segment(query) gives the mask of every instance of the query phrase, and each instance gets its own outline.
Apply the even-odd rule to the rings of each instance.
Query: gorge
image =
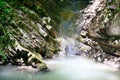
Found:
[[[120,0],[69,0],[71,1],[65,0],[35,0],[37,1],[31,0],[5,0],[1,0],[0,5],[2,13],[0,13],[1,20],[0,27],[0,65],[1,63],[0,70],[0,80],[119,80],[120,58],[120,29],[119,25],[120,23],[119,17],[120,17],[119,13],[120,7]]]

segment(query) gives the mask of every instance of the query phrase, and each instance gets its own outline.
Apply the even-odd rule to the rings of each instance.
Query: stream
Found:
[[[59,55],[57,55],[51,59],[46,59],[45,62],[48,66],[50,71],[46,72],[38,72],[34,70],[34,69],[29,66],[28,67],[20,69],[22,67],[14,66],[8,66],[10,65],[3,67],[5,66],[1,66],[0,69],[0,80],[120,80],[120,75],[119,77],[120,71],[119,73],[118,69],[114,68],[104,64],[93,61],[90,59],[84,58],[80,56],[74,54],[83,54],[81,50],[79,50],[77,45],[83,46],[84,44],[77,42],[75,39],[71,38],[60,38],[62,42],[61,43],[61,49],[62,49],[59,53]],[[33,72],[30,71],[32,70]],[[25,69],[27,68],[27,70]]]
[[[67,56],[69,57],[65,57],[55,58],[51,60],[46,61],[46,63],[50,66],[48,67],[52,70],[49,72],[43,72],[33,73],[22,71],[18,71],[14,68],[9,68],[11,67],[0,69],[0,80],[119,80],[120,78],[119,74],[120,74],[117,70],[111,67],[109,67],[105,65],[98,63],[96,63],[88,59],[83,58],[78,56]]]
[[[112,67],[108,66],[107,65],[95,62],[90,59],[87,59],[80,56],[77,56],[82,54],[86,51],[83,51],[79,48],[82,48],[84,45],[87,51],[88,50],[91,48],[89,46],[85,46],[82,42],[78,42],[78,41],[74,39],[75,27],[76,18],[78,18],[74,15],[76,15],[80,12],[78,11],[86,6],[84,5],[87,5],[89,0],[76,0],[75,3],[72,3],[71,1],[71,5],[68,6],[67,10],[72,11],[72,15],[69,19],[63,18],[61,18],[62,21],[60,25],[60,29],[59,31],[60,35],[59,35],[60,37],[58,38],[61,43],[60,47],[61,51],[52,59],[45,60],[45,61],[48,66],[50,70],[51,71],[45,72],[32,72],[34,73],[27,71],[23,70],[19,70],[12,66],[8,66],[4,67],[5,66],[0,66],[0,80],[120,80],[120,72],[116,69]],[[83,7],[78,7],[76,6],[80,5]],[[63,11],[63,15],[65,15],[64,13]]]

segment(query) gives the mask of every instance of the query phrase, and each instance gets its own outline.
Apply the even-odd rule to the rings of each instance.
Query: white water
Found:
[[[65,37],[66,38],[63,37],[61,38],[57,38],[56,41],[57,39],[60,44],[60,50],[62,50],[58,53],[60,57],[61,56],[72,55],[80,55],[87,52],[87,51],[91,50],[91,47],[86,45],[81,42],[77,41],[75,38]]]

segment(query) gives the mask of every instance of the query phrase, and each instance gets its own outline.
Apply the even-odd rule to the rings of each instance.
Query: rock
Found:
[[[114,9],[112,10],[117,9],[117,6],[113,5],[112,5],[108,6],[109,9]]]
[[[85,35],[89,32],[82,30],[80,34],[83,36],[87,36]]]
[[[120,13],[119,13],[115,15],[115,18],[114,16],[112,23],[111,21],[111,26],[110,24],[106,30],[106,33],[110,36],[120,36],[120,14],[119,16]]]
[[[78,40],[83,42],[87,42],[88,45],[92,46],[91,43],[93,40],[101,44],[100,42],[107,43],[104,45],[99,45],[102,46],[104,52],[105,51],[107,53],[113,53],[117,51],[117,49],[118,51],[120,46],[119,42],[120,38],[119,39],[120,35],[120,12],[117,10],[119,5],[119,1],[115,0],[109,0],[110,1],[106,0],[93,0],[93,3],[88,6],[87,8],[83,9],[80,13],[79,19],[76,24],[77,24],[77,30],[78,34],[82,35],[82,36],[86,35],[82,32],[85,31],[87,31],[88,32],[86,36],[87,37],[91,39],[91,42],[88,38],[88,41],[87,38],[82,39],[82,37],[81,36],[77,38]],[[111,47],[113,48],[115,49],[111,49]],[[81,32],[82,34],[79,33]],[[111,42],[110,44],[108,43]],[[108,3],[110,2],[112,3]]]
[[[46,27],[49,31],[52,27],[51,25],[46,25]]]
[[[32,62],[31,64],[33,68],[37,68],[37,64],[36,66],[35,62]]]
[[[46,58],[52,58],[54,54],[52,51],[48,51],[46,55]]]
[[[50,51],[51,51],[50,54],[52,54],[53,55],[49,55],[49,52],[48,53],[49,57],[51,57],[53,56],[56,49],[54,46],[56,43],[54,40],[56,36],[52,37],[57,33],[52,34],[54,31],[55,33],[55,29],[51,28],[55,26],[51,25],[51,21],[53,21],[54,20],[47,16],[45,16],[44,14],[40,14],[35,11],[32,9],[31,8],[32,2],[31,5],[27,5],[30,4],[26,2],[24,3],[28,6],[22,5],[21,4],[19,9],[14,8],[14,19],[12,19],[11,24],[8,24],[10,33],[12,33],[10,37],[11,39],[15,40],[15,42],[12,46],[10,45],[8,50],[6,49],[8,53],[9,54],[7,54],[10,59],[9,61],[13,63],[25,63],[26,65],[28,64],[30,65],[32,61],[32,59],[36,58],[38,63],[44,63],[43,60],[43,56],[44,58],[47,54],[46,51]],[[40,7],[41,10],[43,8],[37,4],[35,3],[38,1],[35,1],[34,6],[38,7],[36,8]],[[11,5],[10,8],[13,8],[14,6],[15,5]],[[16,1],[16,3],[19,3],[19,1]],[[25,55],[26,56],[21,56],[21,55]],[[44,15],[44,18],[43,16],[40,15]],[[48,49],[47,47],[48,45]],[[50,32],[51,30],[51,33]],[[24,60],[21,60],[22,59]]]
[[[37,22],[37,26],[39,29],[40,34],[45,37],[48,36],[48,35],[45,30],[43,30],[41,25],[38,23]]]
[[[42,20],[42,24],[50,24],[51,18],[49,17],[43,17]]]
[[[108,0],[109,4],[110,3],[114,0]]]
[[[38,65],[39,70],[42,71],[47,71],[48,68],[46,64],[44,63],[42,63]]]
[[[49,45],[48,51],[49,50],[53,52],[55,52],[56,49],[54,45]]]
[[[30,72],[35,73],[39,71],[39,69],[35,68],[34,68],[31,66],[15,66],[17,67],[13,66],[12,67],[13,71],[15,69],[17,71],[23,71],[28,72],[32,73]]]

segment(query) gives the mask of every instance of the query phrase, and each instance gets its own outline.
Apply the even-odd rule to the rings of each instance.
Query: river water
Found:
[[[115,69],[111,67],[98,63],[96,63],[92,61],[91,60],[76,56],[70,56],[68,57],[63,57],[55,58],[51,60],[46,61],[46,62],[51,70],[50,72],[43,72],[33,73],[22,71],[17,71],[16,69],[12,68],[6,68],[0,69],[0,80],[120,80],[119,74],[120,74],[117,70],[118,69]]]
[[[84,8],[87,3],[88,5],[88,1],[90,0],[75,0],[77,1],[72,0],[76,3],[74,3],[68,7],[66,8],[68,11],[67,13],[72,11],[73,12],[71,17],[69,15],[68,17],[70,18],[63,18],[66,16],[66,12],[63,12],[61,18],[62,21],[60,26],[61,26],[59,33],[60,33],[60,38],[62,43],[61,44],[61,51],[58,53],[60,54],[59,57],[54,57],[54,58],[49,60],[45,60],[46,63],[50,69],[50,71],[48,72],[38,72],[34,73],[27,71],[23,70],[19,70],[15,68],[17,67],[10,66],[6,67],[2,66],[0,68],[0,80],[120,80],[120,72],[116,69],[112,67],[102,64],[95,62],[89,59],[84,58],[79,56],[75,56],[75,54],[82,54],[82,51],[78,49],[80,48],[77,46],[81,46],[84,44],[77,42],[74,38],[70,38],[74,36],[71,35],[74,34],[75,28],[75,24],[76,16],[81,8]],[[82,7],[79,7],[77,6],[81,4]],[[71,4],[71,2],[69,3]]]

